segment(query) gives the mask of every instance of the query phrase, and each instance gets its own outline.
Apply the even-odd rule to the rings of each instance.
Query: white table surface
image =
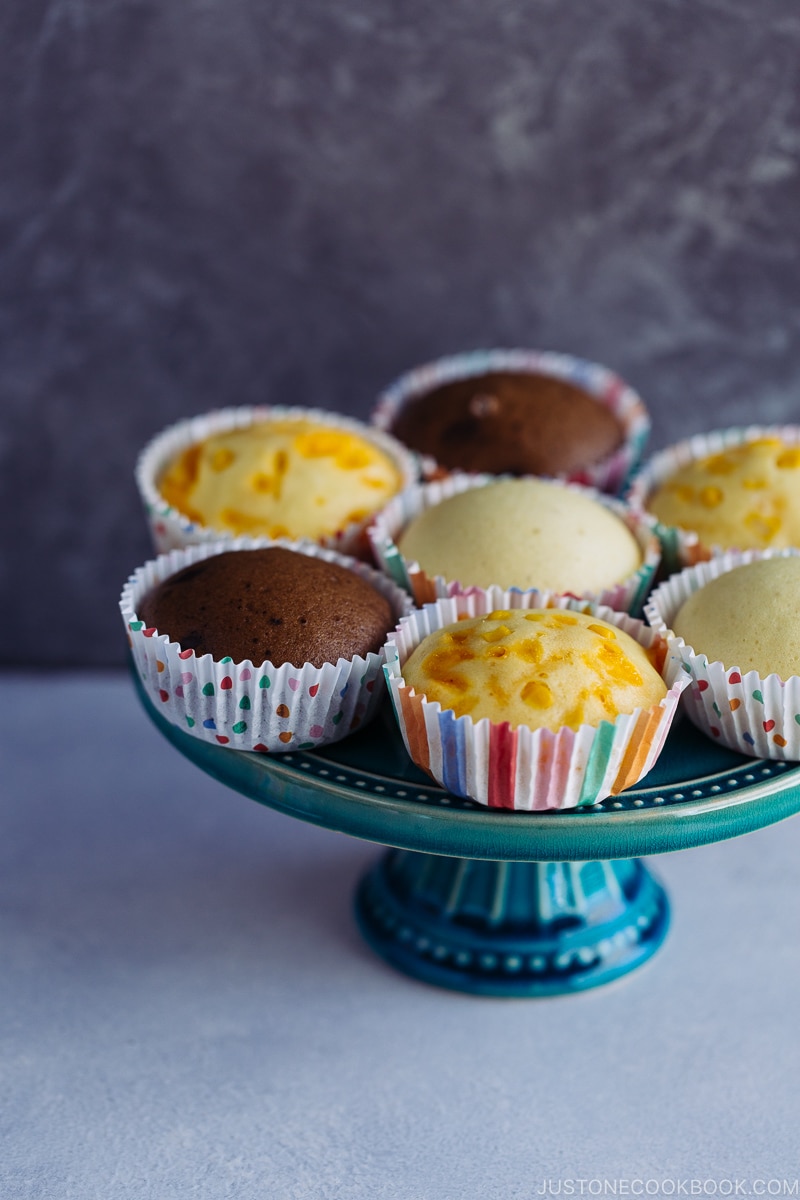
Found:
[[[553,1000],[491,1000],[442,991],[397,974],[363,944],[350,914],[355,883],[380,851],[374,846],[303,824],[230,792],[184,759],[150,724],[125,673],[75,674],[0,674],[0,1196],[86,1200],[250,1197],[283,1200],[514,1200],[542,1194],[797,1194],[800,1161],[800,822],[796,818],[736,840],[650,861],[669,891],[674,918],[665,946],[646,967],[609,987]]]

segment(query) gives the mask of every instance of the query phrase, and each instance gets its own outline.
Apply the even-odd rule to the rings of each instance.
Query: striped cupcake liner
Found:
[[[237,429],[245,429],[265,421],[304,420],[357,435],[371,442],[390,457],[401,476],[401,490],[418,479],[418,463],[414,456],[392,436],[357,420],[321,409],[281,406],[258,406],[221,409],[180,421],[159,433],[144,447],[137,461],[135,477],[148,521],[154,546],[158,554],[192,545],[234,540],[234,534],[194,522],[165,500],[158,490],[158,483],[168,465],[186,450],[213,435]],[[319,543],[344,554],[362,556],[366,546],[365,530],[372,514],[362,521],[352,523],[328,537],[320,538]]]
[[[680,469],[698,460],[762,438],[776,438],[790,445],[800,445],[800,425],[769,426],[751,425],[744,427],[734,427],[693,436],[666,448],[653,455],[635,471],[623,496],[629,505],[647,512],[649,501],[655,491]],[[661,543],[664,574],[670,574],[720,555],[733,548],[704,543],[696,531],[667,525],[654,518],[654,528]]]
[[[683,694],[682,704],[692,723],[710,738],[740,753],[755,757],[792,761],[800,760],[800,677],[794,676],[785,680],[774,674],[764,677],[754,670],[742,673],[739,665],[712,661],[672,631],[671,624],[679,609],[692,594],[714,579],[743,564],[767,558],[800,555],[800,549],[731,551],[689,567],[660,584],[652,593],[645,607],[646,620],[668,643],[670,654],[678,660],[691,685]]]
[[[640,396],[618,376],[604,366],[567,355],[526,349],[489,349],[444,357],[406,372],[380,394],[369,420],[379,429],[391,433],[401,409],[409,402],[447,383],[500,371],[526,372],[562,380],[582,389],[611,411],[623,427],[624,440],[614,453],[601,461],[561,477],[612,495],[619,495],[641,460],[651,427],[650,417]],[[422,478],[433,479],[447,473],[432,457],[421,455],[420,459]]]
[[[412,609],[408,596],[382,574],[360,562],[306,541],[240,538],[176,549],[144,564],[132,574],[121,593],[120,608],[135,665],[147,695],[165,717],[183,731],[206,742],[248,751],[277,752],[316,748],[340,740],[373,718],[383,692],[382,653],[372,653],[321,666],[242,662],[226,657],[216,660],[210,653],[199,657],[154,628],[147,628],[138,615],[139,602],[150,589],[186,566],[225,551],[280,546],[347,567],[365,579],[390,601],[396,620]]]
[[[427,635],[464,617],[480,616],[491,610],[483,596],[462,596],[439,600],[407,615],[386,642],[384,669],[395,715],[407,750],[413,761],[449,791],[490,807],[534,812],[588,806],[634,785],[652,769],[664,745],[681,693],[690,683],[679,661],[668,657],[666,640],[640,621],[603,606],[589,605],[566,597],[532,607],[551,607],[591,613],[629,633],[643,646],[663,649],[661,672],[669,691],[659,705],[620,716],[615,721],[554,732],[491,722],[487,717],[475,723],[468,715],[460,717],[406,685],[402,672],[407,658]]]
[[[485,595],[491,609],[537,607],[536,596],[551,597],[554,593],[545,589],[504,589],[497,585],[486,588],[471,586],[440,576],[429,577],[416,561],[405,559],[396,542],[410,522],[422,512],[457,494],[493,483],[504,477],[488,475],[453,474],[437,481],[413,485],[392,499],[370,523],[367,533],[375,560],[386,574],[412,595],[417,606],[457,595]],[[642,565],[628,578],[599,592],[588,590],[577,594],[578,598],[634,615],[640,615],[644,601],[650,590],[661,560],[661,548],[652,517],[622,502],[580,485],[553,481],[594,500],[619,517],[634,536],[641,551]]]

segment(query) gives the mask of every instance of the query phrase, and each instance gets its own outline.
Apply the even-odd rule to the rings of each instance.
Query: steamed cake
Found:
[[[401,669],[406,684],[457,715],[537,728],[558,729],[615,720],[619,714],[657,706],[667,693],[666,685],[644,647],[623,631],[594,616],[554,609],[494,611],[485,616],[460,621],[426,636]]]
[[[599,591],[632,576],[642,564],[642,555],[635,537],[620,518],[592,497],[572,488],[538,479],[508,479],[465,490],[425,510],[412,520],[397,542],[405,559],[416,562],[429,577],[440,576],[468,587],[535,588],[578,593]]]
[[[195,562],[158,583],[141,601],[137,614],[146,624],[199,657],[210,653],[216,660],[228,655],[236,662],[302,665],[307,662],[317,666],[379,651],[394,620],[389,600],[358,574],[337,563],[277,546],[224,552]]]
[[[347,430],[303,419],[278,419],[216,433],[189,447],[170,464],[158,481],[158,490],[169,504],[199,525],[235,534],[321,538],[330,536],[379,509],[402,485],[402,474],[389,455],[369,439]]]
[[[756,670],[763,678],[774,673],[784,679],[800,674],[800,645],[796,636],[798,601],[800,593],[800,556],[760,559],[737,567],[713,579],[693,593],[683,604],[672,621],[673,631],[698,653],[713,661],[744,671]]]
[[[739,549],[780,548],[800,545],[800,445],[791,445],[776,437],[765,437],[753,440],[695,460],[678,469],[659,485],[646,500],[646,508],[665,525],[696,532],[704,545]]]
[[[433,457],[440,466],[464,471],[522,475],[565,475],[574,473],[611,455],[623,443],[624,429],[611,409],[568,380],[528,371],[493,371],[440,384],[435,388],[406,402],[392,425],[392,434],[414,450]]]

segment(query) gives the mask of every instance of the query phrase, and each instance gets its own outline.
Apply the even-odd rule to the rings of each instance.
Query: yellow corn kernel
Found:
[[[451,701],[449,705],[457,718],[471,714],[478,702],[479,696],[473,692],[465,692],[465,694]]]
[[[510,635],[511,631],[509,627],[505,625],[499,625],[494,628],[482,631],[480,635],[482,640],[491,643],[499,641]]]
[[[219,514],[220,520],[225,527],[238,534],[263,532],[263,527],[259,518],[251,516],[233,508],[225,508]]]
[[[610,640],[616,640],[616,633],[614,629],[607,627],[594,624],[590,624],[588,629],[603,638]]]
[[[586,692],[581,690],[570,709],[565,713],[564,724],[573,730],[577,730],[584,723],[585,717],[585,708]]]
[[[345,470],[357,470],[369,467],[373,461],[373,457],[366,447],[350,446],[341,450],[336,456],[336,462],[338,466]]]
[[[721,488],[709,484],[701,489],[699,495],[700,503],[707,508],[715,508],[724,500],[724,494]]]
[[[495,610],[486,615],[484,620],[495,621],[500,620],[505,621],[512,615],[510,610]]]
[[[334,457],[343,452],[346,447],[347,436],[335,430],[318,430],[299,434],[294,439],[294,447],[300,455],[307,458]]]
[[[800,467],[800,447],[791,447],[783,450],[777,457],[775,461],[778,468],[785,469],[795,469]]]
[[[543,653],[542,645],[538,638],[533,637],[524,639],[514,644],[513,649],[515,655],[525,661],[536,665],[542,661]]]
[[[271,494],[275,489],[275,482],[273,477],[263,472],[259,472],[251,477],[250,483],[253,490],[260,494]]]
[[[577,618],[573,615],[569,613],[561,611],[553,611],[551,610],[549,614],[549,625],[552,627],[574,626],[578,624]]]
[[[685,484],[670,484],[667,489],[679,502],[687,504],[693,503],[695,499],[695,489],[691,485]]]
[[[235,454],[230,448],[224,447],[220,447],[211,454],[209,461],[209,465],[214,472],[221,472],[229,467],[235,460]]]
[[[779,533],[781,526],[780,517],[764,515],[757,512],[751,512],[744,518],[744,524],[752,535],[764,543],[768,543]]]
[[[547,683],[541,680],[531,680],[524,685],[520,694],[523,701],[531,707],[537,709],[543,709],[551,707],[554,701],[553,693]]]
[[[607,679],[614,683],[627,684],[639,687],[642,683],[642,677],[636,666],[617,645],[605,641],[598,649],[593,657],[600,669]]]
[[[574,659],[573,651],[561,650],[551,650],[547,660],[549,665],[555,665],[563,663],[571,663]]]
[[[730,453],[721,453],[708,457],[701,465],[709,474],[728,474],[735,470],[736,462],[735,456]]]
[[[194,446],[187,449],[176,461],[172,463],[159,482],[159,489],[167,502],[185,512],[185,501],[198,476],[201,450],[200,446]]]
[[[463,693],[467,691],[469,686],[468,681],[459,674],[457,669],[463,662],[471,660],[473,656],[466,648],[454,647],[446,647],[434,651],[426,657],[422,665],[423,670],[431,680],[456,691]]]
[[[510,697],[507,688],[503,687],[501,682],[495,675],[487,680],[485,687],[486,692],[496,704],[500,710],[508,706]]]

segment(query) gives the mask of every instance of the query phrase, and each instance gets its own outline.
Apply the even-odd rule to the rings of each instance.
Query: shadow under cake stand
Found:
[[[660,947],[669,925],[669,908],[666,893],[640,857],[684,849],[748,833],[800,811],[800,764],[743,757],[710,741],[684,719],[675,723],[657,765],[637,787],[586,809],[531,814],[490,809],[447,793],[416,768],[407,755],[388,702],[368,727],[338,744],[315,751],[265,755],[215,746],[193,737],[163,717],[133,670],[140,698],[152,721],[178,750],[213,777],[258,802],[312,823],[391,847],[358,884],[355,907],[358,924],[369,945],[395,967],[426,982],[465,992],[506,997],[560,995],[606,983],[640,966]]]

